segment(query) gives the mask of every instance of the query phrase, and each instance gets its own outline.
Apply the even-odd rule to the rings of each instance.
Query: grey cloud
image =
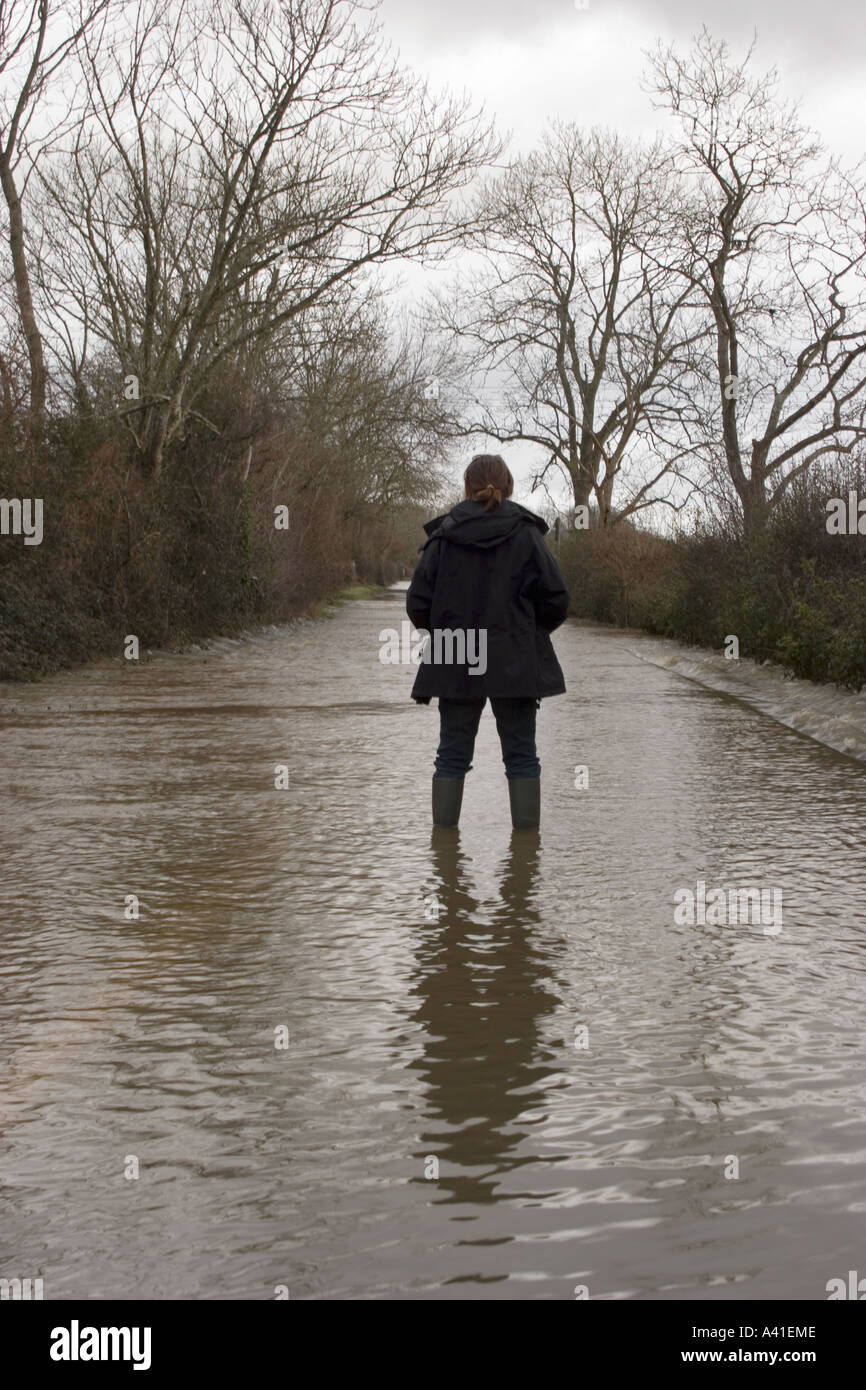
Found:
[[[816,68],[824,77],[836,67],[849,69],[863,62],[866,16],[862,0],[707,0],[589,0],[590,18],[621,27],[625,36],[632,34],[635,21],[666,41],[686,39],[706,24],[713,34],[739,46],[748,41],[756,28],[759,40],[758,57],[764,67],[783,62],[800,69]],[[568,18],[579,24],[582,14],[574,14],[574,0],[383,0],[381,13],[387,27],[444,50],[484,36],[510,38],[539,33]]]

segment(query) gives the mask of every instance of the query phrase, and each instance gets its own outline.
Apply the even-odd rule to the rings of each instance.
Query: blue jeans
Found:
[[[540,770],[535,741],[537,700],[533,699],[490,698],[500,740],[507,779],[539,778]],[[440,740],[435,765],[435,774],[441,778],[462,779],[470,769],[480,717],[486,701],[482,698],[466,701],[439,698]]]

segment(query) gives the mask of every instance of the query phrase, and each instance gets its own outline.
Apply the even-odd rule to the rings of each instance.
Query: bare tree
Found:
[[[45,139],[31,138],[34,116],[45,113],[49,85],[107,4],[107,0],[83,0],[77,5],[54,3],[49,0],[0,0],[0,80],[4,87],[0,102],[0,182],[8,213],[7,233],[14,277],[15,297],[28,356],[30,383],[30,410],[33,427],[37,430],[46,406],[47,378],[43,340],[35,312],[31,272],[27,253],[20,167],[24,163],[24,182]]]
[[[276,339],[270,340],[257,374],[271,384],[277,408],[292,420],[294,441],[311,441],[302,488],[341,490],[347,516],[363,509],[428,502],[441,480],[443,456],[450,438],[448,419],[426,389],[434,363],[427,344],[406,319],[395,325],[377,296],[370,293],[327,306],[319,305],[288,323]],[[331,452],[324,463],[318,446],[326,445]]]
[[[486,373],[488,385],[503,382],[501,403],[481,405],[466,429],[505,441],[524,440],[542,444],[549,456],[535,480],[540,483],[552,467],[567,473],[576,506],[587,506],[594,496],[603,525],[666,499],[668,506],[681,507],[689,488],[677,486],[693,447],[688,431],[696,422],[688,385],[693,341],[702,331],[689,311],[698,300],[692,285],[651,256],[669,241],[676,196],[674,173],[660,143],[643,147],[606,132],[582,133],[572,125],[556,125],[536,153],[518,161],[487,193],[479,212],[478,241],[487,256],[485,269],[440,307],[448,327],[466,345],[469,368]]]
[[[80,261],[63,275],[69,291],[64,305],[95,339],[111,345],[127,378],[134,378],[140,395],[123,408],[148,473],[158,478],[166,446],[179,437],[218,365],[345,288],[376,263],[414,255],[441,256],[461,230],[452,199],[498,149],[489,128],[462,102],[436,100],[399,69],[356,0],[216,0],[191,0],[179,9],[160,0],[140,0],[131,32],[117,31],[113,42],[87,54],[91,114],[62,161],[56,160],[44,183],[56,209],[54,266],[70,233],[78,241]]]
[[[713,353],[703,367],[710,390],[704,409],[704,446],[711,473],[720,461],[735,491],[746,531],[758,530],[789,485],[824,454],[850,452],[866,435],[866,204],[860,171],[846,174],[829,162],[818,163],[822,147],[800,123],[796,107],[778,100],[776,71],[757,76],[750,72],[751,49],[742,63],[733,62],[726,43],[714,40],[704,28],[687,58],[660,45],[650,59],[649,86],[660,104],[679,117],[683,132],[679,152],[683,174],[691,185],[690,212],[680,221],[680,240],[689,252],[678,264],[692,264],[692,284],[703,294],[712,325]]]

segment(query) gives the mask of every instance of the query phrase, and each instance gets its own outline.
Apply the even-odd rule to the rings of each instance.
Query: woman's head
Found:
[[[489,512],[498,507],[503,500],[511,496],[513,489],[513,478],[502,457],[498,455],[480,454],[473,457],[464,474],[465,490],[465,498],[483,503],[485,511]]]

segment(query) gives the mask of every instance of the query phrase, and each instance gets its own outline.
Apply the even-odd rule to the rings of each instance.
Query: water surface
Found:
[[[402,621],[401,594],[342,606],[332,618],[133,665],[106,661],[26,687],[4,687],[0,701],[2,822],[0,1054],[1,1276],[44,1277],[45,1298],[270,1299],[284,1285],[293,1299],[574,1299],[576,1290],[597,1299],[824,1299],[827,1279],[866,1268],[866,1006],[866,786],[863,767],[730,700],[637,659],[634,636],[570,623],[555,638],[569,693],[542,706],[543,834],[513,836],[493,719],[485,713],[459,835],[430,834],[429,781],[438,715],[408,700],[413,670],[379,663],[379,630]],[[784,926],[776,936],[748,924],[677,924],[673,894],[698,882],[780,889]],[[579,765],[588,767],[589,787],[574,787]],[[279,765],[288,768],[288,789],[274,787]]]

